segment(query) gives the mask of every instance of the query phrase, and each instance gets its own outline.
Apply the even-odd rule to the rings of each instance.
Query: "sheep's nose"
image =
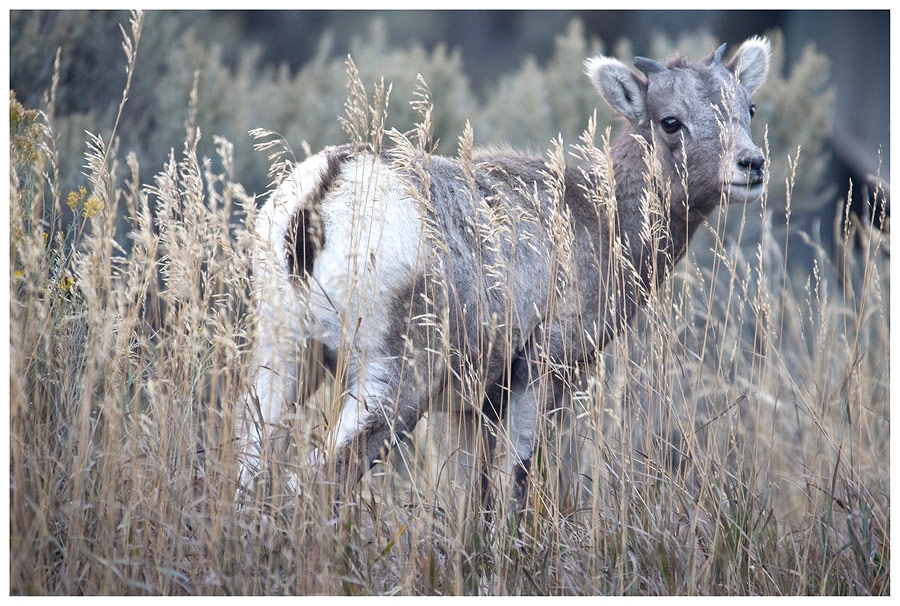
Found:
[[[755,178],[761,179],[765,166],[765,157],[758,149],[742,153],[738,160],[738,163],[741,168],[747,170],[750,175]]]

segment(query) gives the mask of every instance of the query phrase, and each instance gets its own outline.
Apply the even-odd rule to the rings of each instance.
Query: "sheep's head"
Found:
[[[751,140],[750,121],[755,110],[751,95],[764,83],[768,72],[770,47],[765,38],[751,38],[745,42],[729,61],[723,61],[725,44],[706,60],[698,63],[690,63],[680,58],[666,64],[640,57],[635,60],[636,73],[615,59],[599,56],[585,62],[586,72],[599,92],[614,109],[630,122],[637,133],[653,143],[657,158],[671,187],[680,188],[681,176],[686,168],[689,201],[705,204],[726,200],[734,202],[751,202],[760,198],[764,190],[765,172],[765,155]]]

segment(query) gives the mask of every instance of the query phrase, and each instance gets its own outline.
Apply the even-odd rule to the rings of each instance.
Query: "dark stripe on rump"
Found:
[[[319,208],[321,201],[337,180],[342,162],[352,155],[353,151],[348,145],[325,149],[326,167],[314,190],[306,194],[303,206],[294,215],[286,235],[286,248],[289,274],[293,277],[302,280],[307,273],[312,273],[316,257],[325,245],[325,233]]]
[[[286,235],[286,246],[288,266],[288,271],[292,277],[303,279],[306,273],[312,273],[314,263],[319,251],[324,247],[324,231],[322,227],[321,216],[318,211],[310,208],[300,208],[292,218],[290,227]]]

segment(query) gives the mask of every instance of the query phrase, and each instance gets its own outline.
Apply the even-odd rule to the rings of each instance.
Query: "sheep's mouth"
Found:
[[[744,203],[756,201],[762,196],[764,189],[764,181],[762,178],[754,179],[742,182],[726,182],[724,185],[724,190],[726,194],[732,202]]]

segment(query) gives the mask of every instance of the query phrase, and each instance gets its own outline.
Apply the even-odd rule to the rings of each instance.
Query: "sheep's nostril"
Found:
[[[758,155],[750,155],[742,159],[742,165],[754,171],[760,171],[764,169],[765,163],[765,157],[761,155],[757,154]]]
[[[746,171],[753,180],[761,180],[765,167],[765,158],[762,154],[756,153],[749,153],[741,156],[738,161],[739,166]]]

